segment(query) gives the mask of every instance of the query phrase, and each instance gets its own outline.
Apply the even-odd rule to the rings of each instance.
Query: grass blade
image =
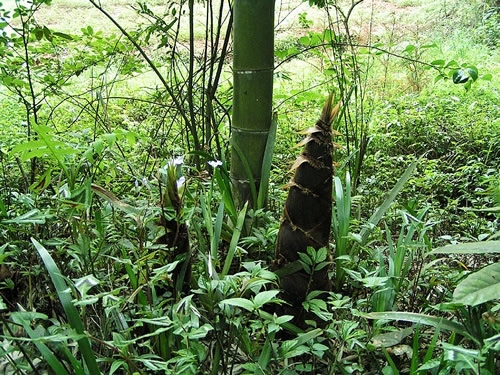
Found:
[[[36,331],[31,328],[30,324],[19,311],[12,314],[12,320],[22,326],[38,350],[42,355],[47,364],[54,370],[55,374],[60,375],[70,375],[65,368],[52,351],[47,345],[39,340],[40,336]]]
[[[30,238],[45,265],[47,270],[56,289],[58,296],[67,318],[72,328],[79,334],[84,334],[84,326],[78,311],[72,302],[72,298],[67,284],[53,259],[43,245],[33,238]],[[80,351],[85,361],[89,373],[94,374],[100,374],[94,353],[87,337],[82,338],[77,340]]]
[[[210,243],[209,247],[206,252],[207,268],[207,272],[210,277],[217,277],[215,267],[215,263],[216,259],[213,258],[212,251],[215,250],[216,255],[216,250],[215,246],[218,246],[218,239],[215,243],[214,236],[215,238],[215,233],[212,221],[212,214],[210,206],[207,202],[205,198],[205,194],[200,194],[200,204],[202,211],[204,222],[204,228],[206,229]],[[198,234],[198,238],[203,238],[203,237],[198,227],[195,229],[199,232]],[[208,197],[209,202],[211,198],[211,192]],[[223,206],[223,201],[220,205]]]
[[[213,273],[212,277],[217,277],[217,273],[215,271],[216,267],[219,263],[219,259],[218,252],[221,236],[225,210],[224,209],[224,201],[221,201],[217,213],[215,224],[213,237],[211,239],[211,246],[210,250],[211,260],[211,265]]]
[[[444,318],[417,313],[403,312],[373,312],[371,313],[361,315],[369,319],[384,320],[391,320],[412,322],[418,324],[422,324],[434,327],[434,328],[443,329],[455,333],[473,340],[476,344],[480,344],[476,338],[469,333],[464,325],[454,321]]]
[[[248,206],[248,202],[246,202],[243,208],[240,212],[237,220],[236,227],[234,228],[232,237],[229,246],[228,253],[225,260],[224,266],[222,272],[220,276],[222,278],[228,274],[232,261],[234,257],[238,242],[240,238],[243,226],[245,222],[245,219]]]
[[[232,224],[236,226],[237,212],[236,205],[233,198],[232,192],[231,181],[229,175],[227,171],[223,166],[218,166],[220,167],[215,168],[214,173],[215,180],[222,195],[226,212],[227,212]]]
[[[361,242],[362,245],[366,243],[370,234],[374,227],[376,227],[394,201],[396,197],[402,189],[413,173],[418,163],[418,160],[414,160],[408,167],[400,178],[396,184],[391,190],[387,196],[384,201],[376,210],[370,218],[368,222],[370,226],[363,228],[360,234]]]
[[[345,192],[344,190],[340,178],[336,176],[334,178],[334,188],[335,204],[332,218],[333,220],[333,228],[335,243],[336,272],[335,281],[336,288],[339,288],[343,283],[345,275],[344,266],[344,261],[340,258],[350,253],[350,243],[349,234],[351,215],[351,207],[352,203],[351,198],[351,186],[350,175],[347,171],[345,178]]]
[[[272,121],[269,131],[262,163],[261,176],[257,200],[256,209],[264,208],[268,197],[269,182],[271,169],[272,165],[272,158],[274,150],[274,145],[276,140],[277,124],[277,117],[278,116],[274,115]]]
[[[270,332],[265,342],[258,360],[259,367],[263,369],[267,369],[271,359],[271,355],[273,352],[273,348],[272,346],[275,334],[274,332]]]

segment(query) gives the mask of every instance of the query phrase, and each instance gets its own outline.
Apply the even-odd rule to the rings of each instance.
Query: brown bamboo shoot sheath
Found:
[[[306,253],[308,247],[312,247],[317,250],[323,247],[328,247],[332,215],[332,184],[334,170],[332,156],[334,145],[332,135],[331,125],[339,110],[340,104],[334,105],[332,94],[325,103],[320,119],[316,122],[315,126],[306,130],[307,138],[299,144],[304,145],[304,149],[292,167],[295,172],[293,179],[288,185],[289,191],[284,210],[283,217],[279,230],[275,261],[278,269],[299,259],[299,253]],[[328,277],[328,266],[313,273],[311,282],[310,276],[302,269],[282,277],[280,281],[280,286],[283,292],[282,298],[294,307],[300,308],[308,293],[314,290],[322,290],[329,291],[331,287]]]

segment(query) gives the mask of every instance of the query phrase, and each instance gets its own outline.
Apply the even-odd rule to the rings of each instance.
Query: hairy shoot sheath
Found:
[[[306,253],[308,246],[315,249],[328,248],[332,213],[332,192],[333,166],[332,153],[335,146],[332,140],[332,130],[331,125],[339,110],[340,103],[334,105],[333,98],[331,94],[325,104],[320,118],[314,126],[304,131],[306,137],[298,146],[305,146],[301,154],[291,168],[295,173],[293,178],[287,186],[289,190],[279,231],[275,260],[275,266],[280,277],[280,287],[282,291],[282,298],[292,306],[285,308],[285,313],[295,315],[298,322],[303,312],[302,303],[306,298],[307,294],[313,290],[320,290],[329,291],[331,286],[328,276],[328,267],[324,267],[309,274],[301,267],[295,267],[299,259],[299,253]],[[285,269],[289,270],[280,273]]]

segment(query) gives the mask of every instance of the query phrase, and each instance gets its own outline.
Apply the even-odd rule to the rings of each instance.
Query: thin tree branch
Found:
[[[398,54],[379,47],[363,44],[339,43],[323,43],[317,45],[306,47],[301,51],[288,56],[283,60],[276,65],[275,68],[276,69],[285,63],[299,56],[304,53],[317,48],[326,47],[335,47],[339,46],[344,47],[351,47],[366,48],[376,50],[391,56],[415,63],[423,65],[441,72],[439,67],[426,62],[401,55]]]
[[[185,122],[187,126],[191,128],[195,124],[192,124],[183,109],[182,105],[176,95],[152,60],[149,57],[141,46],[137,42],[105,9],[99,4],[94,0],[88,0],[91,4],[108,18],[119,30],[132,44],[141,55],[144,59],[148,65],[159,79],[162,84],[167,92],[170,96],[176,108]]]

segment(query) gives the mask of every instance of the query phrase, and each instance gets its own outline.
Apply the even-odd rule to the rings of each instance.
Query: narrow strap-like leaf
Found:
[[[30,238],[45,265],[47,270],[56,289],[58,296],[67,318],[72,328],[79,334],[84,334],[84,325],[81,319],[78,311],[72,302],[72,298],[68,287],[61,273],[53,259],[50,255],[46,248],[33,238]],[[77,340],[80,351],[84,359],[90,374],[100,374],[94,353],[91,348],[89,340],[86,336]]]

